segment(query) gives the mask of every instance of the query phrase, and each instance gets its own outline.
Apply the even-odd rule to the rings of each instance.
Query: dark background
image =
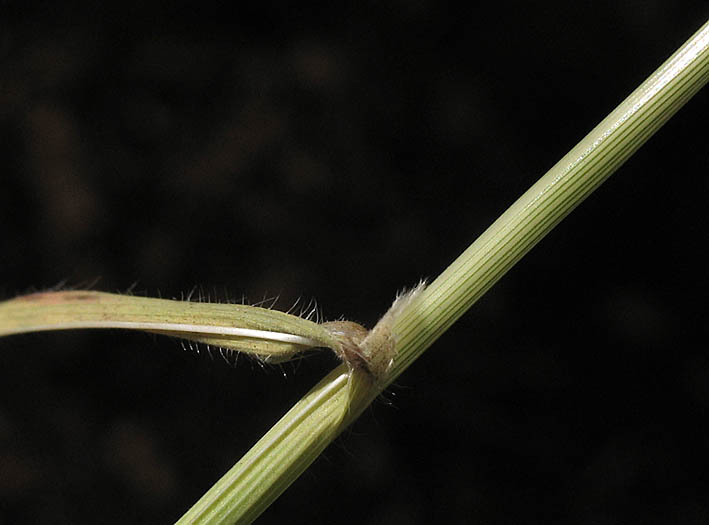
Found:
[[[264,2],[240,10],[137,3],[71,8],[44,1],[29,10],[3,1],[0,28],[0,297],[61,285],[118,291],[178,298],[195,287],[210,298],[255,301],[279,295],[279,308],[316,297],[324,318],[344,316],[371,325],[400,288],[437,275],[516,198],[700,27],[709,12],[703,2],[647,1],[496,3],[464,10],[437,2],[415,1],[315,8]],[[707,92],[699,94],[614,176],[554,231],[419,360],[262,517],[260,523],[700,523],[709,520],[709,352],[706,347]],[[230,365],[220,357],[183,349],[177,341],[135,333],[84,331],[17,336],[0,340],[0,523],[167,523],[176,520],[304,393],[336,363],[329,355],[313,356],[294,365],[264,368],[244,357]]]

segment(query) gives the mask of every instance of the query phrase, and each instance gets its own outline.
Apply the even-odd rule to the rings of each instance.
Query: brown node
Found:
[[[340,352],[336,351],[339,357],[350,366],[364,369],[377,380],[384,378],[393,365],[397,353],[396,344],[396,336],[393,331],[396,320],[427,285],[422,280],[417,286],[410,290],[399,294],[392,305],[371,330],[367,330],[359,324],[349,321],[337,321],[323,324],[339,342],[341,347]]]
[[[368,364],[361,350],[360,346],[368,334],[368,330],[361,325],[351,321],[333,321],[324,323],[322,326],[327,329],[338,342],[340,346],[340,352],[335,351],[341,359],[350,366],[354,368],[362,368],[369,370]]]

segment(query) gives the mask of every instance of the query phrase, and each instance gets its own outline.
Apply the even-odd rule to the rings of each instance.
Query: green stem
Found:
[[[294,481],[332,440],[392,381],[418,357],[528,251],[625,161],[688,100],[707,82],[709,75],[709,23],[705,25],[616,109],[521,197],[446,270],[405,308],[394,321],[394,333],[397,339],[397,356],[385,379],[375,382],[362,370],[349,371],[344,365],[332,372],[301,400],[218,482],[184,515],[179,523],[250,523]]]
[[[709,21],[651,76],[524,194],[499,218],[455,261],[443,272],[399,318],[394,330],[399,336],[399,354],[391,373],[393,380],[416,359],[522,257],[619,167],[709,80]]]

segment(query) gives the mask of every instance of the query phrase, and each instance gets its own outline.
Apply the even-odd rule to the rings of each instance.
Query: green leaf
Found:
[[[138,297],[91,291],[63,291],[30,294],[0,303],[0,336],[39,331],[96,328],[111,328],[140,330],[182,338],[251,354],[267,362],[281,362],[312,347],[330,348],[338,355],[343,355],[342,345],[329,327],[284,312],[246,305],[205,303]]]

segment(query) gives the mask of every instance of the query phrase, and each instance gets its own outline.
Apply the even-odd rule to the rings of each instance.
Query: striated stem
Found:
[[[301,400],[222,478],[183,516],[179,523],[250,523],[300,475],[320,453],[375,397],[416,359],[526,253],[626,160],[709,80],[709,24],[708,22],[650,77],[521,197],[442,274],[395,315],[385,315],[386,329],[390,331],[396,343],[391,364],[385,359],[386,374],[378,380],[357,368],[349,369],[343,364],[327,376]],[[370,362],[381,361],[375,356],[369,355]]]

